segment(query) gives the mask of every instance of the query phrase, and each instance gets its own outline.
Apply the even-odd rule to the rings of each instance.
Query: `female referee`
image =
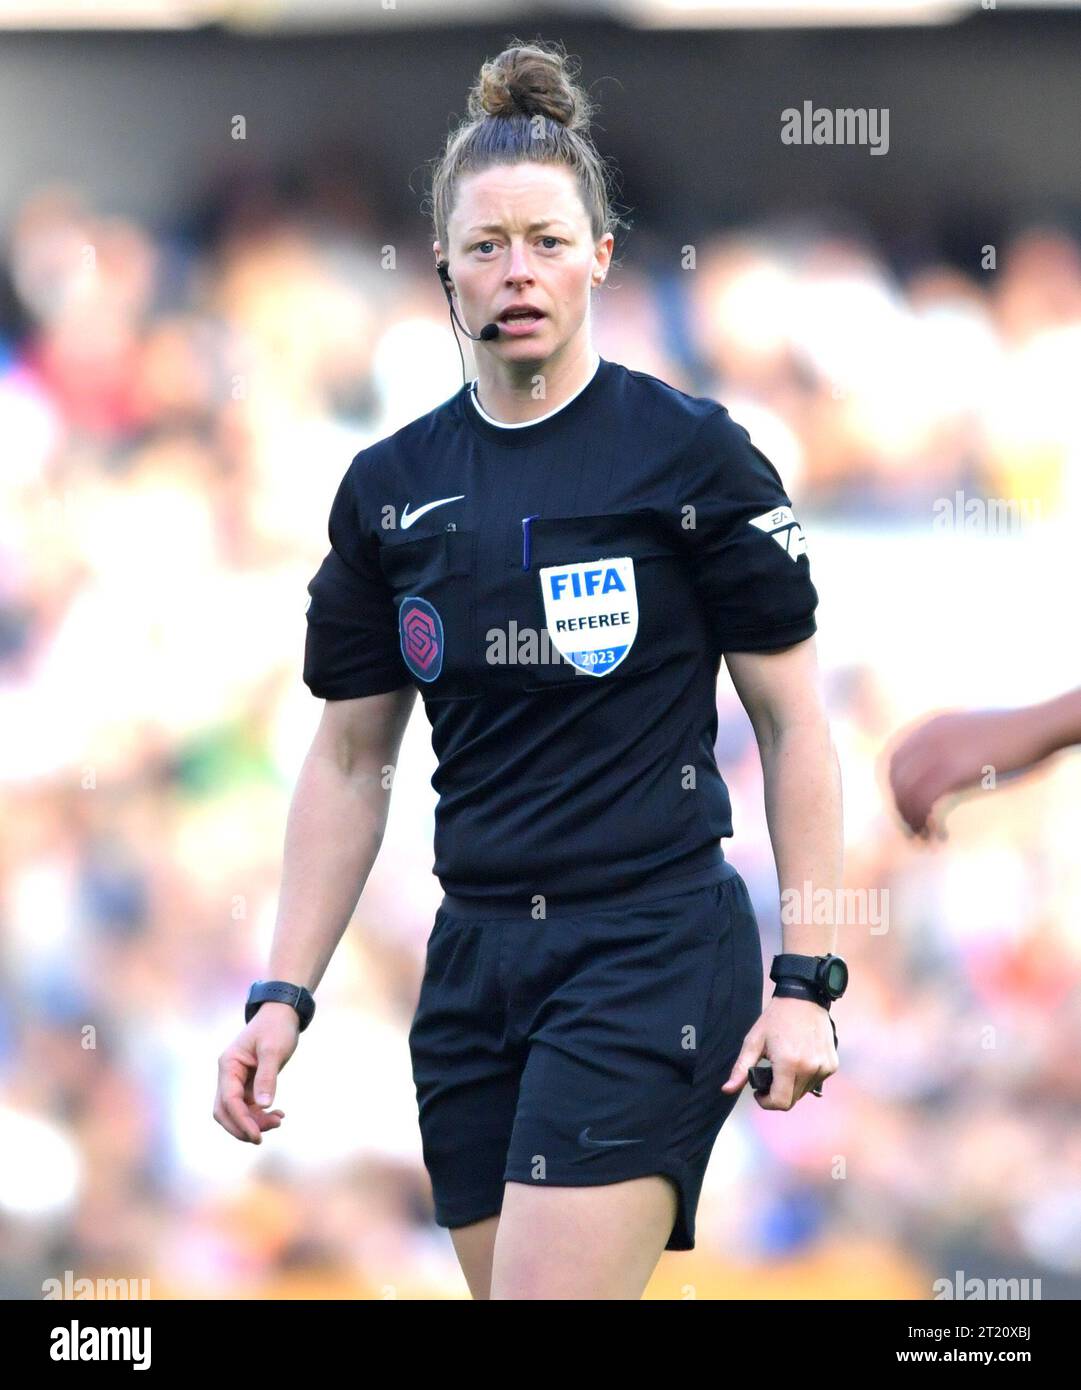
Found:
[[[443,887],[409,1039],[423,1151],[439,1224],[448,1228],[475,1299],[639,1299],[663,1250],[691,1250],[702,1178],[717,1134],[757,1062],[773,1064],[757,1103],[785,1111],[838,1068],[829,1005],[845,988],[831,922],[783,912],[784,953],[773,960],[774,995],[763,1011],[760,933],[746,886],[718,843],[732,834],[728,793],[715,763],[716,681],[722,653],[753,727],[762,760],[767,815],[782,894],[836,889],[842,872],[840,774],[820,694],[814,642],[816,597],[802,533],[776,470],[722,406],[600,357],[590,343],[590,296],[609,271],[614,241],[605,166],[587,134],[588,102],[561,49],[541,42],[510,47],[482,68],[464,124],[451,135],[432,180],[436,270],[477,348],[477,377],[446,402],[355,456],[330,509],[330,551],[311,582],[303,680],[326,707],[290,806],[278,920],[266,979],[251,986],[244,1029],[221,1057],[215,1117],[234,1137],[256,1143],[284,1114],[270,1109],[277,1076],[314,1013],[314,991],[352,914],[381,842],[389,800],[386,780],[419,688],[438,761],[434,871]]]

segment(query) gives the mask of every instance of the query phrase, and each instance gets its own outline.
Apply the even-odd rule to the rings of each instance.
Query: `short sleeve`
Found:
[[[387,692],[413,683],[401,655],[393,591],[383,575],[378,559],[378,542],[362,530],[355,491],[356,461],[343,478],[331,507],[328,529],[331,549],[307,587],[309,594],[303,680],[316,698],[347,699]]]
[[[818,596],[812,581],[805,537],[774,464],[754,446],[746,429],[733,421],[725,407],[717,406],[701,425],[686,450],[676,504],[676,523],[718,651],[770,651],[801,642],[815,633]]]

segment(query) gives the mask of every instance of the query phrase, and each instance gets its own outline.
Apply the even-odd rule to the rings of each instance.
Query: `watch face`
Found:
[[[835,957],[830,961],[825,978],[826,987],[834,997],[840,997],[846,987],[848,978],[848,971],[845,963],[840,957]]]

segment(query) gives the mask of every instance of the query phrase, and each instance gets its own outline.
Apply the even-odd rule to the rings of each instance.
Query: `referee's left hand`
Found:
[[[760,1108],[771,1110],[790,1110],[803,1095],[837,1071],[838,1061],[829,1015],[826,1009],[811,1000],[782,997],[772,999],[746,1037],[729,1079],[720,1089],[729,1093],[738,1092],[747,1081],[749,1068],[768,1058],[773,1068],[773,1082],[769,1093],[753,1093]]]

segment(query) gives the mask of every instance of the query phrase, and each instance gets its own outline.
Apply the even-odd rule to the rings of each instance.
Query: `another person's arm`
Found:
[[[1010,710],[963,711],[947,712],[923,720],[903,738],[890,757],[889,780],[897,810],[910,829],[927,839],[933,833],[944,837],[944,832],[932,817],[932,809],[942,796],[978,787],[992,769],[996,778],[1036,765],[1062,749],[1081,744],[1081,687],[1042,702]]]

